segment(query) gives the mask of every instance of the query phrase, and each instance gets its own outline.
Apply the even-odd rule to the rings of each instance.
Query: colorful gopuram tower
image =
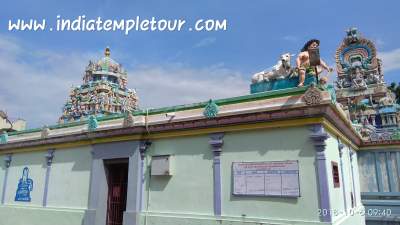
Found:
[[[356,128],[359,129],[363,136],[368,139],[375,140],[383,139],[385,140],[393,138],[393,134],[397,133],[399,125],[399,105],[395,103],[395,96],[386,86],[382,69],[382,62],[377,56],[377,51],[373,42],[359,35],[356,28],[350,28],[347,32],[346,36],[336,51],[337,80],[336,87],[337,102],[341,104],[344,110],[348,113]]]
[[[138,98],[135,91],[127,88],[127,73],[119,63],[110,58],[110,50],[107,46],[105,50],[105,56],[97,62],[90,61],[85,70],[85,73],[83,77],[83,84],[72,88],[70,92],[69,98],[63,108],[63,113],[59,120],[59,123],[63,123],[82,120],[91,115],[99,116],[123,113],[135,110],[138,106]]]

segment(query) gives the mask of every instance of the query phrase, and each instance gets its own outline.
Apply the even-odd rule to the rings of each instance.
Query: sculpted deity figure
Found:
[[[347,36],[346,38],[346,42],[351,43],[357,42],[359,39],[358,32],[357,28],[351,28],[346,31]]]
[[[354,70],[354,74],[352,76],[352,88],[359,89],[363,89],[367,88],[367,85],[364,79],[364,75],[360,67],[355,67]]]
[[[304,86],[305,75],[308,74],[316,75],[316,72],[314,67],[310,66],[310,57],[308,51],[310,49],[314,49],[319,47],[320,41],[316,39],[310,39],[304,46],[301,50],[301,52],[298,56],[296,60],[296,70],[298,71],[299,77],[299,82],[298,87]],[[333,69],[328,67],[328,66],[321,58],[320,63],[321,67],[329,72],[333,72]]]

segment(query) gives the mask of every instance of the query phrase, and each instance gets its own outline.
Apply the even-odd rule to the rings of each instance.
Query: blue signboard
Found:
[[[23,169],[22,176],[19,180],[15,198],[15,201],[30,202],[31,200],[30,192],[33,190],[33,180],[29,178],[29,171],[28,167],[26,167]]]

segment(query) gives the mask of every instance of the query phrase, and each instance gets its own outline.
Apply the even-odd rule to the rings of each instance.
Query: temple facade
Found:
[[[383,80],[381,61],[376,58],[376,50],[372,42],[359,36],[355,29],[350,29],[337,51],[336,57],[338,77],[336,85],[328,84],[315,65],[306,62],[295,69],[290,63],[290,53],[284,53],[271,71],[263,71],[254,75],[250,87],[251,94],[223,99],[212,99],[203,102],[153,109],[138,109],[136,93],[126,87],[127,77],[121,66],[110,58],[110,51],[106,48],[105,57],[96,63],[89,63],[84,78],[83,85],[73,88],[59,124],[29,130],[9,132],[0,135],[0,188],[0,225],[28,224],[89,225],[164,225],[187,224],[216,225],[227,224],[248,225],[272,224],[293,225],[366,225],[398,224],[400,215],[399,201],[400,185],[400,139],[396,138],[397,126],[397,106]],[[309,48],[308,57],[312,62],[319,51]],[[299,85],[299,70],[305,70],[304,85]],[[319,40],[311,40],[305,47],[318,44]]]
[[[96,118],[94,124],[90,120],[52,126],[38,130],[29,130],[10,134],[6,143],[0,144],[1,160],[4,164],[0,171],[0,185],[2,192],[0,210],[1,224],[65,224],[72,225],[123,224],[127,225],[148,224],[298,224],[343,224],[352,225],[365,223],[359,185],[359,174],[356,156],[361,144],[361,138],[338,105],[333,103],[331,94],[315,87],[304,87],[270,92],[266,92],[224,99],[217,99],[194,104],[147,110],[138,110],[129,114]]]

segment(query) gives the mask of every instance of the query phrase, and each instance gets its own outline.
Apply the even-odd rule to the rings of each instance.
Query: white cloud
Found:
[[[213,66],[205,68],[196,69],[175,64],[176,65],[152,66],[142,66],[134,70],[129,73],[129,86],[136,87],[140,99],[139,104],[142,108],[149,107],[172,106],[172,105],[193,103],[210,99],[231,97],[248,94],[250,81],[244,80],[240,73],[218,66]]]
[[[91,53],[84,53],[77,51],[65,52],[37,49],[23,45],[20,41],[0,35],[0,110],[6,111],[11,118],[22,118],[26,120],[29,127],[40,127],[46,124],[55,124],[61,114],[61,108],[67,99],[71,85],[81,85],[81,79],[86,65],[90,59],[96,59],[102,56],[101,52]],[[128,86],[136,88],[139,96],[139,104],[141,108],[150,107],[158,107],[197,102],[211,99],[230,97],[247,94],[250,81],[243,79],[240,73],[226,68],[220,64],[203,68],[194,68],[177,64],[168,64],[152,66],[140,65],[126,67],[129,75]]]
[[[85,65],[87,55],[75,53],[68,53],[60,54],[48,51],[38,51],[25,46],[20,45],[18,41],[14,40],[5,45],[1,44],[10,40],[6,37],[0,36],[0,73],[1,80],[0,85],[0,109],[6,110],[11,118],[22,118],[27,120],[28,126],[41,126],[45,124],[55,124],[61,112],[61,108],[67,98],[69,91],[69,87],[74,84],[79,84],[81,80],[81,75]]]
[[[387,72],[400,69],[400,48],[398,48],[393,50],[379,53],[379,57],[383,60],[382,61],[384,72]]]
[[[282,38],[282,39],[286,41],[293,42],[297,42],[299,40],[298,37],[291,35],[287,35]]]
[[[379,38],[375,40],[376,45],[381,46],[385,45],[385,43],[381,38],[380,40]]]
[[[194,45],[194,48],[199,48],[208,46],[214,44],[216,42],[216,38],[214,37],[208,37],[206,38],[205,38],[200,41]]]

